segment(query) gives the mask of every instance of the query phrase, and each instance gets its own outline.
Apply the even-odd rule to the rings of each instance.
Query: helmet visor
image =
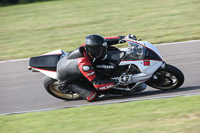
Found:
[[[103,58],[104,58],[107,52],[107,47],[106,46],[102,46],[98,47],[100,46],[96,47],[98,46],[92,46],[94,47],[89,47],[87,48],[89,53],[93,56],[98,59]]]

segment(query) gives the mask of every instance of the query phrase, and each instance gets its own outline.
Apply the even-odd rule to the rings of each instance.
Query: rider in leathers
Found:
[[[88,101],[95,101],[98,96],[98,92],[103,91],[105,91],[113,87],[120,82],[116,79],[109,79],[103,78],[98,75],[95,70],[95,65],[94,67],[95,62],[98,62],[106,59],[107,55],[107,50],[110,46],[111,45],[126,42],[122,39],[126,36],[107,37],[103,38],[102,36],[96,35],[88,35],[85,39],[85,44],[82,45],[78,48],[71,52],[66,56],[62,57],[59,61],[57,65],[57,69],[58,77],[60,85],[59,89],[62,91],[68,90],[72,90],[76,93],[80,95],[80,96]],[[125,81],[129,80],[131,79],[125,79],[127,80]]]

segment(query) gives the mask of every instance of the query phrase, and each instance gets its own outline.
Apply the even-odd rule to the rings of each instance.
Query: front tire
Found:
[[[171,65],[167,64],[166,63],[165,69],[161,69],[156,72],[146,83],[148,85],[154,88],[162,90],[170,90],[179,88],[184,82],[184,76],[182,72],[177,68]]]
[[[48,93],[57,98],[64,100],[73,100],[78,99],[81,97],[76,93],[72,92],[68,93],[64,93],[58,89],[59,85],[58,81],[47,76],[45,76],[43,84],[44,84],[44,87]]]

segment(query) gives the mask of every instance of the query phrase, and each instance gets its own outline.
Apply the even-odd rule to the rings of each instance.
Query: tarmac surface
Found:
[[[191,41],[168,44],[162,44],[156,46],[162,55],[166,63],[173,65],[177,67],[184,73],[185,77],[185,81],[183,85],[179,89],[175,90],[167,91],[162,91],[154,89],[149,87],[143,92],[135,94],[131,96],[125,96],[100,98],[97,102],[90,103],[84,100],[66,101],[60,100],[54,97],[47,93],[43,86],[43,79],[44,75],[40,73],[33,73],[27,69],[28,65],[28,59],[17,60],[5,61],[0,61],[0,115],[10,114],[17,113],[23,113],[28,112],[41,111],[53,109],[82,106],[91,105],[107,104],[134,101],[150,99],[165,98],[173,97],[178,96],[199,95],[200,93],[200,39],[195,41]]]

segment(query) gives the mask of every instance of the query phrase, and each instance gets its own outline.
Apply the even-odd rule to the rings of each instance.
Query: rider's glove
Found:
[[[137,38],[134,34],[130,34],[129,33],[128,38],[133,40],[137,40]]]
[[[122,84],[121,85],[127,84],[132,82],[132,75],[122,74],[118,79],[118,84]]]
[[[120,45],[121,43],[125,43],[127,41],[123,40],[125,39],[125,36],[120,36],[122,35],[118,36],[119,37],[119,41]]]

